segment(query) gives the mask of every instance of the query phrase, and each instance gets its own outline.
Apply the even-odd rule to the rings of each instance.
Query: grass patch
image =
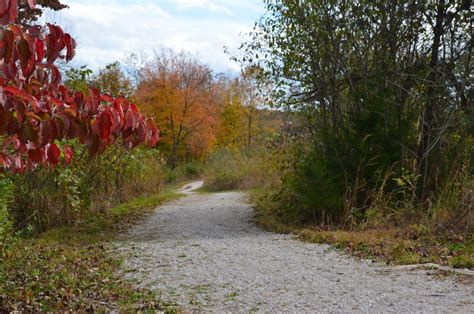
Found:
[[[401,265],[405,264],[436,263],[443,265],[449,265],[456,268],[463,268],[474,269],[474,235],[470,234],[464,235],[444,233],[437,233],[422,225],[412,225],[405,227],[382,229],[354,230],[327,230],[312,226],[299,225],[286,222],[273,212],[260,204],[256,208],[256,223],[262,228],[279,233],[291,233],[296,235],[299,240],[315,243],[328,243],[353,255],[362,258],[375,260],[388,263]],[[254,200],[259,195],[261,191],[257,190],[252,192]]]
[[[176,309],[171,305],[159,301],[156,294],[147,290],[134,288],[131,282],[125,281],[116,276],[116,271],[121,261],[107,252],[107,242],[114,238],[118,231],[137,220],[163,202],[180,197],[175,193],[167,191],[150,197],[139,197],[108,210],[101,214],[90,215],[81,223],[76,226],[56,228],[30,239],[18,238],[12,241],[3,250],[0,265],[0,312],[24,311],[29,312],[44,311],[131,311],[158,311],[172,312]]]

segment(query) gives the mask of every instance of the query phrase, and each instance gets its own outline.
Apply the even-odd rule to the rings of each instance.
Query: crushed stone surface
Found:
[[[301,313],[329,312],[460,313],[474,313],[474,288],[472,284],[460,284],[454,276],[438,277],[423,269],[403,270],[368,261],[358,260],[332,249],[327,245],[303,243],[294,239],[289,235],[274,234],[260,229],[253,224],[253,211],[244,192],[232,192],[205,194],[192,194],[187,187],[187,196],[161,206],[150,216],[131,228],[114,246],[117,253],[124,256],[123,275],[127,278],[135,280],[139,286],[157,291],[163,300],[177,303],[184,311],[194,312],[233,313],[263,312],[268,313],[294,312]],[[196,183],[193,188],[201,186]]]

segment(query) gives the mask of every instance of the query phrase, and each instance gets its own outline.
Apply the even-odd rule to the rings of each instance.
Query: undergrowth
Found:
[[[146,311],[154,312],[158,311],[173,312],[177,309],[171,305],[157,300],[157,295],[149,290],[135,288],[132,282],[122,280],[115,273],[122,262],[108,251],[108,241],[114,238],[117,232],[138,219],[161,203],[179,197],[176,193],[166,191],[149,197],[139,197],[98,214],[90,216],[78,225],[55,228],[36,236],[31,236],[25,230],[8,239],[3,248],[0,266],[0,312],[13,312],[90,311],[106,312],[111,311],[129,312]]]
[[[416,224],[397,226],[386,226],[382,228],[365,228],[346,230],[335,227],[319,226],[312,224],[302,224],[286,219],[273,210],[264,196],[266,192],[259,190],[252,190],[252,200],[256,205],[256,223],[264,229],[280,233],[291,233],[296,235],[299,240],[315,243],[327,243],[361,258],[370,259],[391,264],[404,264],[437,263],[443,265],[449,265],[455,268],[463,268],[474,269],[474,236],[471,232],[466,234],[450,232],[446,230],[437,230],[428,225]]]

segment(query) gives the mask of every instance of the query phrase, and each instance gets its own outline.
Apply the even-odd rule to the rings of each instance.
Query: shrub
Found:
[[[31,224],[38,230],[44,230],[54,226],[66,224],[73,224],[79,221],[86,211],[100,211],[138,195],[145,195],[155,193],[162,188],[165,177],[165,170],[156,150],[139,148],[132,151],[125,149],[118,145],[114,145],[101,155],[90,159],[85,151],[78,155],[70,166],[66,167],[59,166],[53,170],[40,168],[21,175],[9,175],[10,179],[13,183],[13,200],[9,207],[9,211],[16,224],[21,227]]]

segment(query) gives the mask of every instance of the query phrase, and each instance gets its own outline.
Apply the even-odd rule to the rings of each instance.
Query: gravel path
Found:
[[[324,245],[303,243],[292,239],[290,235],[281,235],[263,231],[252,224],[253,213],[244,193],[232,192],[209,194],[193,194],[188,191],[201,185],[197,183],[185,188],[187,196],[162,206],[140,224],[133,227],[117,245],[119,253],[125,255],[124,272],[126,277],[138,280],[139,285],[159,291],[163,300],[176,302],[185,310],[203,312],[349,312],[441,312],[474,313],[474,286],[466,284],[458,284],[454,277],[437,278],[425,270],[402,270],[358,260],[337,252]]]

